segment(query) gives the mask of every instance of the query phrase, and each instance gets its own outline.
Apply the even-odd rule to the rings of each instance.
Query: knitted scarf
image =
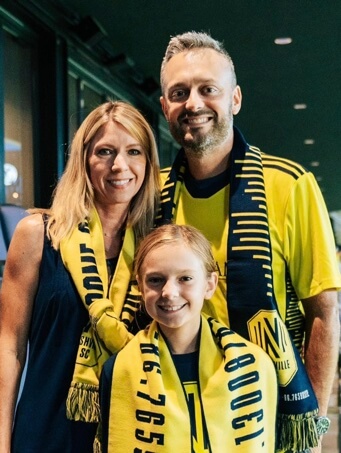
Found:
[[[275,447],[275,431],[276,395],[277,391],[276,375],[269,358],[258,348],[213,319],[202,316],[198,369],[200,396],[207,429],[210,447],[209,451],[213,453],[232,452],[239,453],[273,452]],[[148,329],[139,332],[129,344],[118,354],[114,363],[109,416],[108,453],[144,452],[153,453],[165,453],[198,451],[193,444],[188,404],[182,384],[179,378],[166,342],[159,330],[158,324],[154,320]]]
[[[85,221],[76,228],[69,237],[61,242],[60,250],[63,262],[66,268],[70,273],[80,296],[89,314],[89,322],[85,327],[81,336],[72,381],[67,400],[67,415],[68,419],[90,422],[99,422],[99,397],[98,393],[99,379],[103,364],[111,355],[119,350],[131,339],[132,335],[128,332],[128,328],[139,305],[139,293],[130,280],[135,248],[134,232],[130,228],[126,230],[121,251],[112,281],[108,291],[108,278],[102,228],[97,211],[94,208],[89,220]]]
[[[300,355],[288,331],[279,314],[272,283],[272,260],[262,162],[262,153],[256,148],[250,147],[242,140],[239,132],[235,128],[235,142],[231,155],[231,174],[229,208],[229,226],[227,250],[227,297],[230,328],[263,348],[274,362],[277,372],[279,387],[279,403],[277,421],[277,449],[300,451],[316,446],[318,441],[314,417],[319,410],[316,398]],[[168,223],[174,219],[184,175],[187,169],[187,163],[183,149],[175,159],[162,192],[160,210],[156,219],[157,224]],[[288,293],[288,304],[293,300],[292,294]]]

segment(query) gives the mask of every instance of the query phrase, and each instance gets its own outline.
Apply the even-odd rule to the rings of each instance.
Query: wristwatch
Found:
[[[315,421],[316,425],[317,433],[319,437],[323,435],[327,432],[329,428],[331,423],[330,419],[326,416],[317,416],[316,418],[315,416]]]

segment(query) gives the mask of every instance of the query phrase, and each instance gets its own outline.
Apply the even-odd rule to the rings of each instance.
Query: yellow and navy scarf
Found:
[[[237,334],[210,317],[202,316],[198,364],[200,396],[207,429],[211,453],[235,452],[236,453],[273,452],[275,447],[275,424],[277,384],[275,371],[270,360],[259,348],[243,339]],[[189,411],[185,391],[179,378],[168,346],[160,331],[157,323],[154,320],[148,329],[139,332],[127,346],[117,354],[113,369],[108,429],[108,453],[144,452],[153,453],[165,453],[197,451],[193,443]]]
[[[131,278],[135,247],[134,233],[130,227],[126,229],[121,252],[112,281],[108,291],[108,276],[104,246],[102,226],[97,212],[94,208],[89,220],[85,221],[76,228],[69,237],[61,242],[60,251],[64,265],[71,275],[77,290],[89,314],[89,322],[82,333],[76,359],[73,377],[67,400],[67,415],[68,419],[90,422],[99,422],[99,398],[98,393],[99,379],[103,364],[112,354],[120,350],[133,336],[127,331],[139,305],[139,294]]]
[[[230,328],[263,348],[272,359],[276,367],[279,385],[279,402],[277,424],[278,449],[300,451],[316,446],[318,441],[314,417],[318,411],[318,404],[302,360],[287,327],[280,317],[273,289],[272,261],[262,160],[262,153],[256,148],[248,146],[243,140],[238,130],[235,129],[235,141],[231,156],[231,172],[229,210],[229,226],[227,250],[227,297]],[[157,225],[171,222],[174,218],[184,177],[187,170],[187,161],[182,149],[175,160],[164,186],[161,196],[161,205],[156,221]],[[288,295],[288,306],[295,297],[291,291]]]

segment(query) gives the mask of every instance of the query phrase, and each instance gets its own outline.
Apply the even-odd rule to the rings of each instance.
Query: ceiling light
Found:
[[[275,44],[280,45],[287,45],[291,43],[292,43],[292,38],[288,37],[279,37],[281,38],[277,38],[274,40]]]
[[[315,142],[315,140],[313,139],[305,139],[304,142],[305,145],[313,145]]]
[[[313,167],[318,167],[320,164],[320,162],[318,161],[313,161],[309,164]]]
[[[301,103],[296,103],[298,104],[294,104],[293,108],[297,110],[302,110],[307,108],[307,104]]]

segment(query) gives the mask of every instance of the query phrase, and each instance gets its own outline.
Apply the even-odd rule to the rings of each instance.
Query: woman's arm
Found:
[[[26,217],[19,222],[12,238],[5,266],[0,298],[0,402],[0,453],[10,453],[11,434],[15,407],[21,374],[25,364],[28,334],[33,307],[33,303],[37,288],[39,276],[39,268],[41,260],[43,246],[44,228],[42,216],[38,214]]]

